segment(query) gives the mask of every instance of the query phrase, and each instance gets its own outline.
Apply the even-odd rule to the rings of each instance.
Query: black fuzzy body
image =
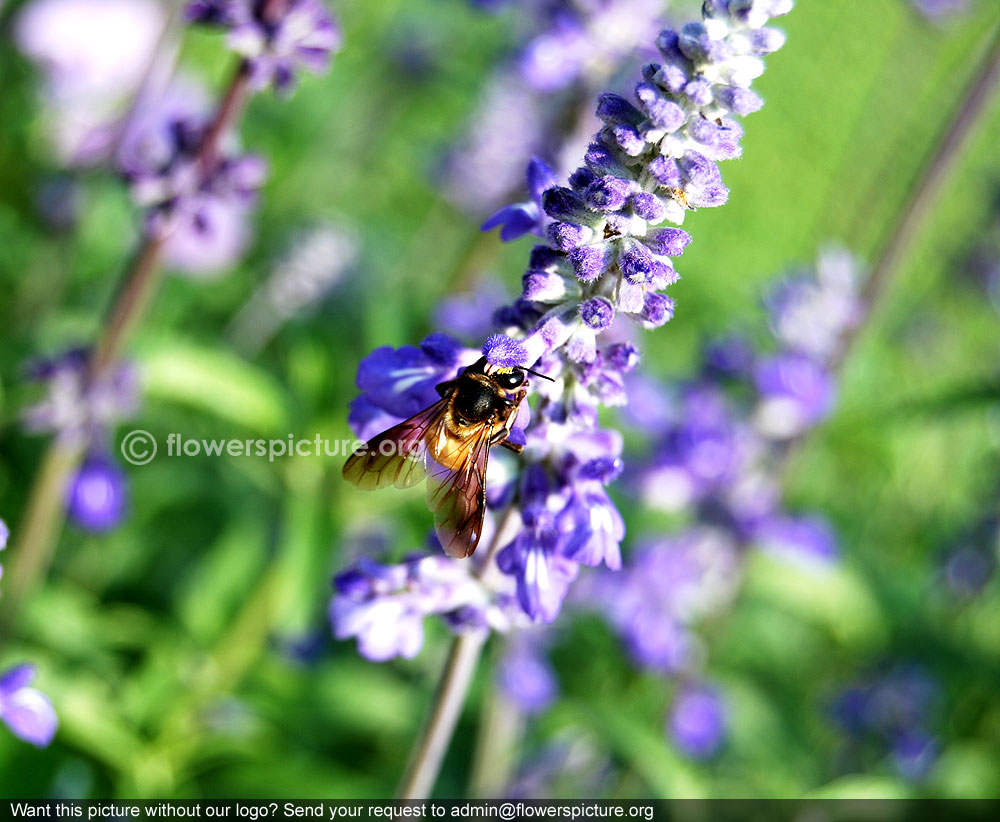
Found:
[[[500,395],[496,387],[488,383],[488,378],[464,374],[455,381],[454,393],[451,398],[454,410],[460,421],[469,424],[487,422],[498,418],[511,403]]]

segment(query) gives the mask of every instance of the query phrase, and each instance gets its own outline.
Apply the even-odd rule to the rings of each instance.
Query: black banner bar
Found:
[[[865,799],[797,800],[653,800],[618,801],[596,800],[549,801],[537,800],[434,800],[426,801],[358,800],[350,801],[266,799],[236,800],[116,800],[94,801],[13,799],[0,801],[0,822],[31,820],[65,820],[69,822],[126,822],[130,820],[218,820],[222,822],[300,822],[352,820],[440,820],[447,822],[454,820],[569,820],[634,820],[638,822],[789,822],[924,822],[928,820],[982,821],[1000,819],[1000,800],[871,800]]]

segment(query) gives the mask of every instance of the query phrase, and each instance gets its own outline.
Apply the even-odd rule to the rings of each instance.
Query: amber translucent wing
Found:
[[[492,430],[491,425],[483,425],[463,438],[440,436],[437,442],[428,437],[429,456],[427,462],[428,483],[427,496],[428,507],[434,512],[435,530],[445,552],[450,556],[458,558],[467,557],[475,551],[482,534],[485,509],[485,480]]]
[[[363,490],[375,490],[390,486],[405,488],[415,485],[427,476],[427,450],[424,437],[439,441],[444,424],[443,418],[447,408],[447,400],[440,400],[416,415],[369,440],[362,450],[352,455],[344,465],[342,476]]]

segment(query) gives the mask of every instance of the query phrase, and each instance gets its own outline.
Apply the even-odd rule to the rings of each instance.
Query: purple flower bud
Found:
[[[585,161],[589,169],[597,176],[621,176],[626,173],[624,167],[604,143],[598,141],[590,144],[585,154]]]
[[[674,300],[657,292],[646,292],[641,318],[652,327],[660,327],[673,318],[675,306]]]
[[[84,461],[76,473],[69,486],[67,508],[69,517],[82,528],[89,531],[100,532],[111,530],[119,524],[124,516],[126,505],[126,482],[124,474],[119,467],[102,455],[90,455]]]
[[[553,246],[562,251],[569,251],[586,243],[593,235],[593,231],[589,228],[569,223],[556,222],[549,225],[547,232],[549,238]]]
[[[623,275],[630,283],[638,285],[650,282],[653,278],[657,262],[647,248],[640,243],[634,242],[628,245],[620,255],[618,261]]]
[[[689,79],[689,75],[680,65],[674,64],[668,64],[661,67],[658,72],[658,81],[671,92],[675,94],[680,94],[687,85]]]
[[[656,223],[661,221],[665,218],[666,210],[660,199],[656,195],[644,192],[636,194],[631,197],[630,202],[633,212],[642,219],[652,223]]]
[[[640,357],[639,349],[631,343],[620,343],[611,346],[604,350],[603,354],[609,364],[613,367],[625,373],[632,371],[638,364]]]
[[[716,99],[721,105],[738,115],[743,116],[756,112],[763,106],[763,100],[751,90],[733,87],[724,87],[716,91]]]
[[[717,164],[698,152],[688,151],[677,162],[687,181],[698,187],[703,187],[717,183],[721,180],[721,174],[718,168]]]
[[[495,334],[488,338],[482,349],[482,353],[490,364],[504,368],[523,367],[530,365],[528,352],[523,342],[500,334]]]
[[[545,192],[542,201],[545,213],[555,220],[576,224],[586,224],[594,219],[593,213],[588,211],[584,202],[577,194],[570,189],[563,187],[554,187]]]
[[[39,691],[29,686],[35,675],[34,666],[25,664],[10,669],[0,676],[0,721],[4,722],[15,736],[38,747],[45,747],[51,742],[58,727],[58,720],[50,700]]]
[[[681,186],[682,180],[679,168],[677,162],[674,158],[658,155],[649,163],[649,171],[654,178],[665,187],[673,188],[677,188]]]
[[[625,125],[634,127],[642,123],[644,117],[642,113],[624,98],[619,95],[611,93],[606,93],[599,95],[596,116],[610,126]]]
[[[768,27],[754,30],[751,34],[751,42],[755,52],[758,56],[762,56],[778,50],[784,45],[786,38],[785,34],[780,30]]]
[[[604,243],[586,246],[575,249],[569,253],[569,258],[576,276],[583,282],[592,282],[598,279],[609,267],[611,259],[611,250],[608,244]]]
[[[684,90],[685,95],[697,106],[708,106],[712,101],[712,85],[705,80],[699,78],[688,83]]]
[[[671,29],[667,28],[660,32],[656,41],[656,45],[668,64],[682,64],[687,62],[687,58],[679,51],[679,33]]]
[[[594,210],[613,211],[619,210],[625,203],[633,189],[635,184],[617,177],[608,175],[597,179],[590,185],[584,193],[584,198],[588,207]]]
[[[612,134],[618,146],[629,156],[636,157],[640,155],[644,150],[646,146],[646,141],[634,127],[622,125],[612,127]]]
[[[697,688],[687,687],[679,693],[673,704],[669,720],[669,732],[674,741],[682,752],[695,759],[705,759],[711,757],[721,747],[726,731],[726,721],[725,708],[719,695],[714,689],[703,687]]]
[[[571,293],[566,279],[558,274],[542,271],[527,271],[522,280],[523,291],[522,295],[525,300],[550,303],[560,302]]]
[[[678,228],[666,228],[655,231],[645,238],[645,242],[654,254],[672,257],[677,257],[681,255],[691,240],[690,234]]]
[[[653,125],[668,133],[673,133],[683,124],[685,117],[684,112],[678,104],[664,98],[658,89],[650,83],[640,83],[636,88],[635,92],[650,120]]]
[[[613,321],[615,315],[614,308],[610,301],[602,297],[595,297],[580,305],[580,317],[587,326],[595,330],[600,331],[609,327]]]

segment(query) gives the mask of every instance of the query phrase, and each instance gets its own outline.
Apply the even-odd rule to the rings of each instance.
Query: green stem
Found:
[[[69,479],[83,457],[84,447],[80,444],[69,445],[56,438],[50,444],[32,484],[27,505],[16,530],[5,581],[5,594],[0,612],[0,625],[7,629],[14,623],[17,612],[30,592],[45,576],[51,564],[64,515],[64,499]],[[147,312],[162,275],[160,263],[167,234],[147,232],[143,237],[131,263],[127,268],[94,346],[89,371],[89,380],[101,379],[117,362],[129,339]],[[241,62],[206,132],[198,157],[199,164],[208,174],[218,161],[221,139],[233,126],[244,108],[249,95],[249,71],[245,62]]]
[[[460,634],[454,639],[422,729],[413,747],[408,766],[396,795],[400,799],[426,799],[430,796],[452,737],[482,650],[488,635],[484,630]],[[494,559],[502,540],[517,512],[515,508],[508,508],[498,523],[497,529],[487,549],[484,561],[477,576],[486,582],[499,572],[495,565]]]
[[[1000,81],[1000,25],[991,32],[989,44],[955,114],[935,145],[924,167],[911,188],[896,223],[890,228],[880,254],[859,296],[863,314],[859,321],[841,340],[839,348],[831,359],[832,370],[839,369],[858,338],[873,310],[895,276],[935,203],[945,182],[954,169],[963,149],[988,109]]]

